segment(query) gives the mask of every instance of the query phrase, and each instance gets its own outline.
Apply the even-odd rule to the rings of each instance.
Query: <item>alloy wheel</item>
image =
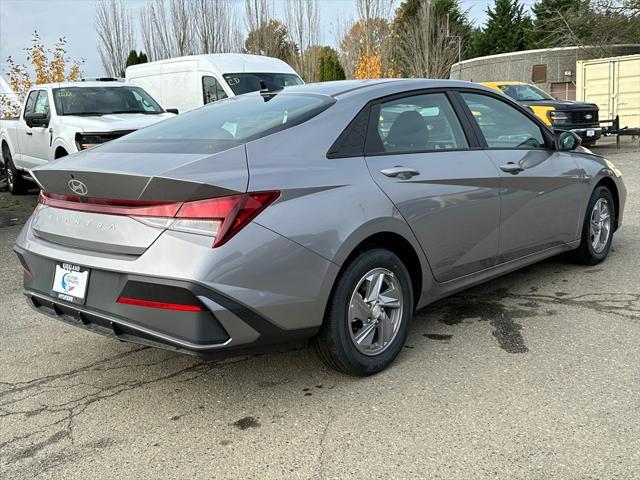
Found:
[[[592,209],[590,221],[590,238],[593,250],[598,254],[602,252],[607,246],[611,230],[611,219],[608,201],[604,198],[599,198]]]
[[[363,354],[370,356],[378,355],[384,351],[391,345],[397,334],[402,321],[403,307],[403,294],[399,279],[390,271],[383,268],[376,268],[364,275],[358,283],[352,294],[348,311],[349,331],[351,339],[357,350]]]

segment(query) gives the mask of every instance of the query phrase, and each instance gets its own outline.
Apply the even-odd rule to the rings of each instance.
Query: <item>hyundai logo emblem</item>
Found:
[[[71,191],[80,196],[86,196],[88,193],[88,189],[86,185],[82,182],[76,179],[73,179],[69,180],[68,185]]]
[[[584,118],[587,120],[590,120],[594,117],[590,114],[586,114]]]

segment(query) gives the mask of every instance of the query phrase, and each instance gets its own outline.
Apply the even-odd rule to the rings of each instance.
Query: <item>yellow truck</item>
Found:
[[[552,128],[574,131],[581,137],[583,145],[592,146],[602,136],[602,129],[599,122],[599,111],[598,106],[592,103],[558,100],[537,87],[533,85],[521,82],[503,81],[505,82],[483,82],[482,84],[498,91],[510,97],[531,109],[544,123]]]

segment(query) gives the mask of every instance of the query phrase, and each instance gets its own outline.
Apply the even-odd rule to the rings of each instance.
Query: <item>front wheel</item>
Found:
[[[589,201],[582,229],[581,242],[579,246],[575,251],[571,252],[573,260],[579,263],[587,265],[594,265],[600,263],[608,256],[611,246],[614,229],[614,223],[616,216],[614,199],[609,189],[603,185],[595,189]]]
[[[342,372],[359,376],[365,376],[377,373],[387,367],[401,351],[407,336],[410,321],[413,315],[413,290],[410,276],[403,262],[393,253],[384,249],[371,249],[358,254],[346,267],[338,279],[327,308],[323,325],[316,342],[318,352],[323,361],[331,367]]]
[[[22,172],[15,167],[11,155],[6,146],[2,150],[5,172],[5,178],[9,192],[15,195],[21,195],[27,193],[28,188]]]

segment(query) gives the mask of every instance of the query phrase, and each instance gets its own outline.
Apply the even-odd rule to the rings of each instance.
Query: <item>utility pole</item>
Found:
[[[449,14],[447,14],[447,33],[446,38],[457,41],[458,53],[458,66],[459,80],[462,80],[462,75],[461,77],[462,71],[461,59],[462,45],[462,37],[459,35],[450,35],[449,24]]]

